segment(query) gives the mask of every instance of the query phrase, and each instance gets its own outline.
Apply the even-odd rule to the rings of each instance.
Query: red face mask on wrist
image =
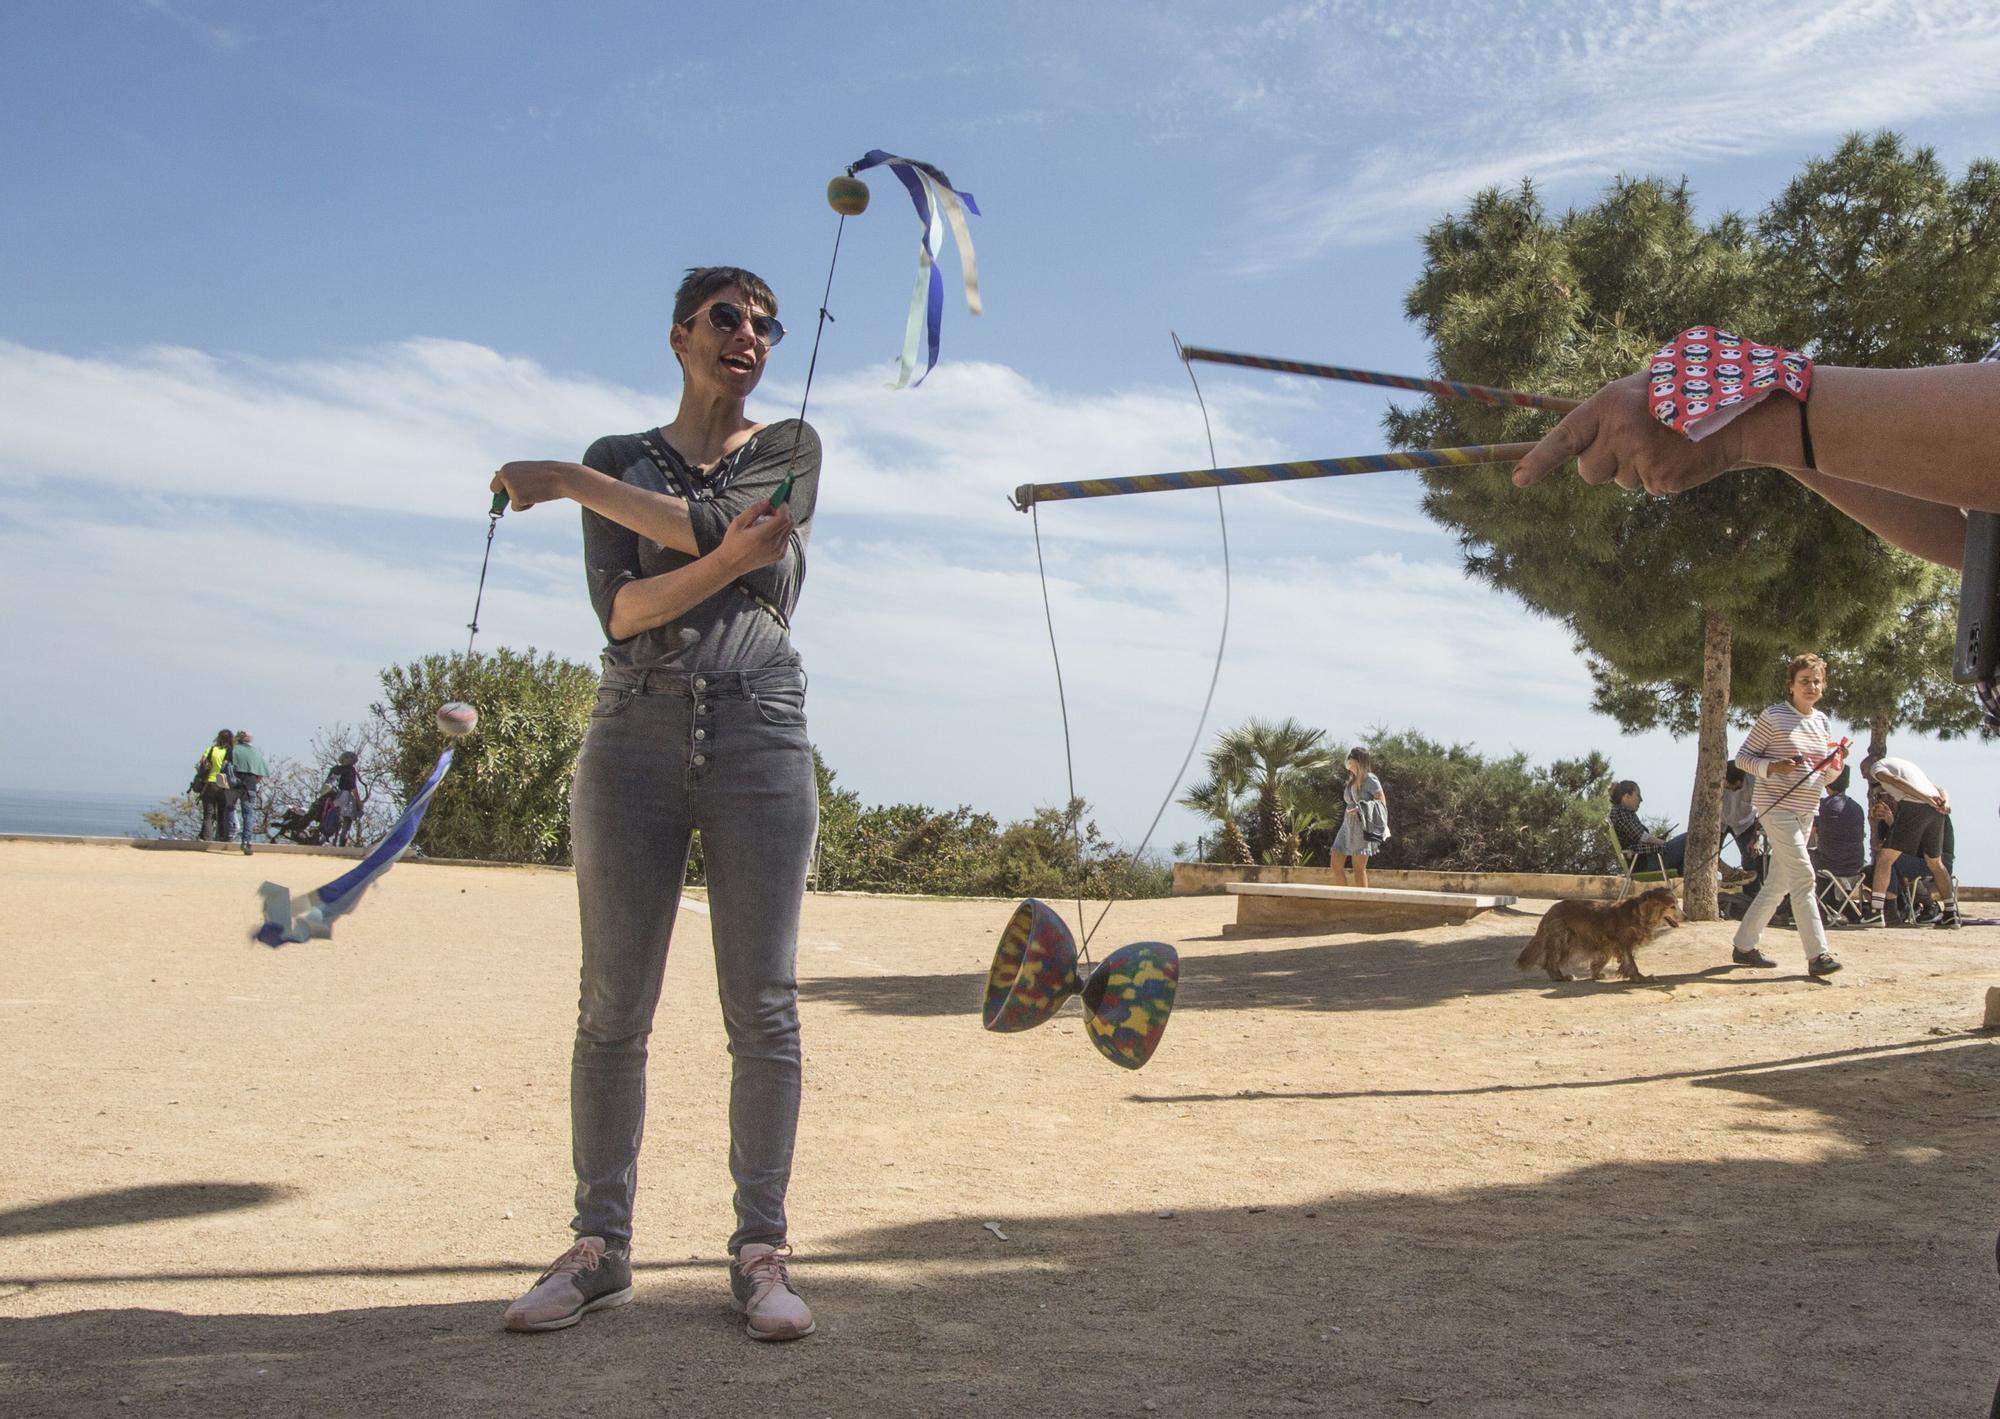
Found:
[[[1776,392],[1786,392],[1803,403],[1809,395],[1814,367],[1808,357],[1776,347],[1746,342],[1732,332],[1711,326],[1695,326],[1684,331],[1656,353],[1649,369],[1649,408],[1659,422],[1695,441],[1703,439]]]

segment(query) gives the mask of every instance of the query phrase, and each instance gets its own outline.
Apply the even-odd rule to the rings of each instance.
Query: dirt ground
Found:
[[[657,1027],[638,1223],[638,1301],[549,1336],[504,1334],[500,1310],[568,1241],[567,1067],[578,951],[572,879],[558,872],[413,866],[392,873],[334,940],[270,951],[247,943],[262,878],[312,886],[320,860],[0,843],[0,1091],[11,1145],[0,1151],[0,1411],[8,1415],[1313,1415],[1938,1415],[1983,1413],[1994,1382],[2000,1053],[1976,1028],[1986,985],[2000,982],[2000,927],[1842,933],[1837,981],[1809,982],[1795,934],[1770,934],[1777,972],[1727,970],[1727,926],[1686,927],[1640,955],[1652,982],[1558,985],[1513,970],[1531,912],[1402,936],[1221,940],[1226,898],[1120,904],[1097,944],[1165,938],[1183,952],[1181,999],[1159,1054],[1142,1073],[1118,1071],[1088,1048],[1076,1013],[1022,1036],[984,1034],[976,1002],[1009,903],[810,897],[800,951],[808,1093],[791,1201],[799,1280],[820,1332],[788,1347],[742,1339],[727,1308],[726,1059],[703,914],[684,910]]]

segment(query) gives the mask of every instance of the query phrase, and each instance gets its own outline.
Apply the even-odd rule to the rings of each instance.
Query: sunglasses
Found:
[[[781,343],[786,329],[776,317],[760,314],[750,315],[732,302],[717,301],[704,308],[712,328],[723,335],[734,334],[748,319],[753,336],[758,343],[768,348]],[[691,327],[694,320],[703,311],[698,311],[680,323]]]

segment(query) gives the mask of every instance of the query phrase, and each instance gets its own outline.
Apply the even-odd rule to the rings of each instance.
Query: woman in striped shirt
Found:
[[[1769,968],[1777,964],[1757,947],[1781,900],[1789,894],[1811,977],[1824,977],[1840,969],[1840,963],[1829,951],[1815,896],[1815,875],[1806,846],[1825,782],[1840,772],[1842,764],[1829,756],[1832,745],[1829,720],[1814,708],[1826,688],[1826,663],[1818,655],[1797,655],[1788,666],[1788,699],[1763,710],[1734,761],[1755,779],[1754,807],[1770,846],[1771,869],[1734,937],[1733,960],[1738,964]]]

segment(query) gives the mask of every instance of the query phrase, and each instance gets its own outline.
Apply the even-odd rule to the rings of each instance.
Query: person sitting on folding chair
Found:
[[[1830,784],[1817,812],[1816,843],[1810,853],[1819,886],[1818,895],[1828,921],[1844,920],[1858,923],[1866,912],[1867,902],[1860,892],[1868,862],[1868,826],[1866,810],[1847,795],[1852,773],[1845,766]]]
[[[1742,872],[1748,881],[1734,885],[1748,896],[1754,896],[1761,888],[1768,863],[1754,806],[1754,780],[1732,761],[1726,768],[1721,806],[1722,835],[1736,842]]]
[[[1662,839],[1644,826],[1637,811],[1643,799],[1638,783],[1631,780],[1621,780],[1612,786],[1609,819],[1624,854],[1638,867],[1644,868],[1647,861],[1654,861],[1661,874],[1679,873],[1683,868],[1686,848],[1686,833],[1679,834],[1669,839]]]

